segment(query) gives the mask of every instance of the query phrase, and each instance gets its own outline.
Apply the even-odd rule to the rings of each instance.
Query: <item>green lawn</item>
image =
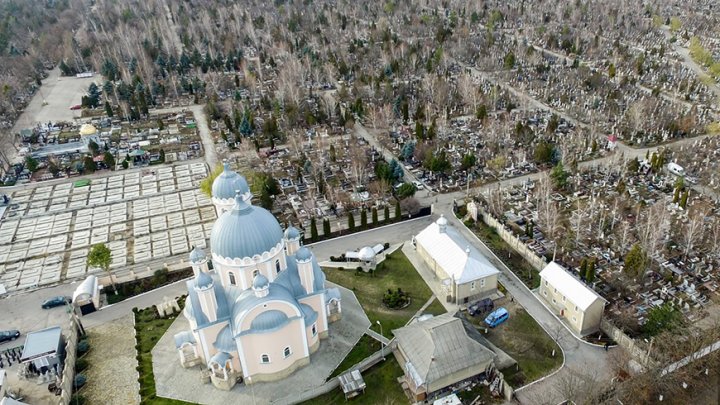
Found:
[[[500,237],[494,229],[480,220],[474,224],[468,227],[488,246],[523,283],[531,289],[534,289],[540,286],[540,280],[539,271],[532,266],[519,254]]]
[[[398,250],[387,257],[382,263],[378,264],[374,274],[359,272],[352,270],[329,268],[324,269],[328,280],[352,290],[358,299],[372,324],[371,329],[380,332],[377,320],[382,324],[382,333],[387,337],[392,337],[391,330],[404,326],[407,322],[425,303],[433,293],[413,266],[402,252]],[[411,299],[411,304],[404,309],[396,310],[386,308],[382,302],[383,295],[389,289],[395,290],[399,288],[408,293]],[[439,301],[437,304],[433,303],[428,309],[438,312]]]
[[[330,379],[343,373],[347,370],[367,357],[381,349],[381,343],[367,335],[363,335],[356,345],[354,347],[348,354],[343,361],[331,375]]]
[[[514,387],[518,387],[536,380],[559,368],[563,360],[563,356],[559,347],[552,339],[523,308],[516,304],[513,306],[505,306],[510,313],[509,319],[494,329],[489,329],[486,338],[517,361],[520,370],[504,370],[506,380]],[[483,319],[475,318],[474,323],[480,323]],[[555,357],[551,356],[554,349]]]
[[[151,307],[139,311],[135,313],[135,325],[137,342],[136,349],[139,357],[140,391],[141,399],[143,404],[164,405],[166,404],[171,405],[190,404],[186,402],[158,397],[156,395],[154,376],[152,368],[152,358],[151,351],[162,336],[170,326],[175,319],[175,316],[164,318],[159,318],[156,311]],[[179,302],[181,309],[184,305],[184,298],[180,298]]]
[[[358,396],[348,401],[348,403],[360,405],[361,404],[375,405],[380,404],[391,405],[408,404],[409,402],[396,379],[404,374],[393,355],[389,355],[385,361],[376,365],[363,373],[363,378],[367,386],[365,393]],[[345,403],[346,401],[341,388],[337,389],[327,394],[317,397],[305,402],[304,405],[324,405]]]

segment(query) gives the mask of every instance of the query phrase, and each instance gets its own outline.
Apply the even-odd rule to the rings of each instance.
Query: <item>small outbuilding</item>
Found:
[[[100,291],[97,277],[93,275],[89,275],[76,289],[73,294],[72,301],[75,308],[79,311],[82,316],[96,311],[100,306]]]
[[[59,375],[61,374],[65,355],[65,341],[60,327],[56,326],[28,333],[24,345],[20,362],[25,363],[32,362],[35,367],[39,370],[41,374],[51,371]]]
[[[354,397],[365,392],[366,384],[359,370],[356,369],[341,375],[338,377],[339,381],[344,393],[346,400]]]

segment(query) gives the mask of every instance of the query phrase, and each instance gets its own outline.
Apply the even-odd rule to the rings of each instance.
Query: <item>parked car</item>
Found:
[[[79,110],[83,107],[79,104],[75,105],[74,105],[70,107],[70,110]]]
[[[72,300],[70,297],[62,296],[57,296],[50,298],[43,302],[41,306],[44,309],[55,308],[53,307],[63,306],[72,302]]]
[[[8,330],[4,331],[0,331],[0,342],[11,341],[16,339],[20,336],[20,332],[17,330]]]
[[[486,312],[494,309],[494,302],[489,298],[485,298],[485,299],[477,301],[468,306],[468,314],[472,316],[476,316]]]
[[[484,320],[485,324],[493,328],[499,325],[505,321],[509,318],[509,313],[504,307],[500,307],[488,315]]]

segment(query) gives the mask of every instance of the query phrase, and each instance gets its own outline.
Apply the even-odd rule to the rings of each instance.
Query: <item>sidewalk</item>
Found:
[[[432,291],[435,296],[448,312],[453,313],[457,312],[460,308],[458,305],[451,302],[446,302],[445,298],[447,294],[442,287],[441,282],[418,254],[412,244],[409,242],[403,245],[402,250],[406,256]]]

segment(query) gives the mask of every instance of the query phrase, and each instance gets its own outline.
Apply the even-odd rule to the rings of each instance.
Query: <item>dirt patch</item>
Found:
[[[90,404],[137,404],[139,388],[137,380],[134,332],[132,315],[128,315],[113,322],[100,325],[88,330],[89,339],[91,350],[84,358],[88,361],[89,367],[81,373],[87,377],[87,385],[79,392]]]

